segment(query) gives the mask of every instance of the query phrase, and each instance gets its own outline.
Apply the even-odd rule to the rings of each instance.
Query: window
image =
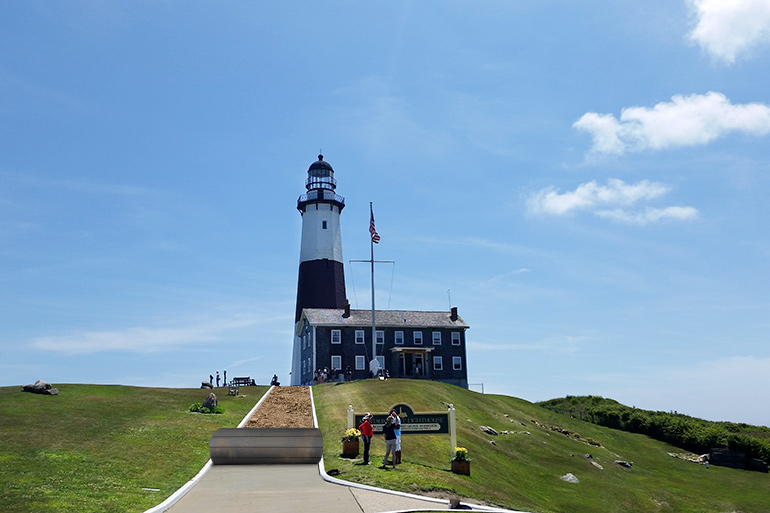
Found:
[[[423,341],[423,336],[422,332],[418,331],[415,331],[413,335],[414,344],[417,345],[422,345]]]
[[[460,333],[458,332],[452,332],[452,345],[460,345]]]
[[[302,360],[302,374],[305,374],[307,372],[306,365],[306,361],[304,360]]]
[[[452,357],[453,365],[453,370],[462,370],[462,357],[458,356],[454,356]]]
[[[376,343],[379,344],[384,344],[384,340],[385,336],[384,335],[384,331],[378,330],[376,332]]]
[[[380,369],[385,370],[385,365],[384,356],[379,355],[381,356],[376,356],[376,358],[379,364]]]
[[[355,369],[358,370],[364,370],[366,369],[366,365],[365,356],[363,355],[356,355],[355,358]]]
[[[331,330],[331,343],[334,344],[341,344],[341,330]]]
[[[341,370],[342,366],[342,362],[341,357],[340,355],[332,355],[331,358],[331,367],[332,371],[337,370],[337,371]]]
[[[442,357],[440,356],[434,356],[433,359],[433,366],[434,370],[443,370],[443,364]]]
[[[404,332],[402,331],[396,331],[395,334],[395,344],[398,345],[403,345],[404,343]]]
[[[441,332],[434,331],[433,333],[432,331],[432,337],[433,345],[441,345]]]
[[[324,220],[322,222],[322,229],[327,229],[327,222],[328,221]]]
[[[358,344],[364,344],[365,342],[365,334],[364,330],[356,330],[355,333],[355,343]]]

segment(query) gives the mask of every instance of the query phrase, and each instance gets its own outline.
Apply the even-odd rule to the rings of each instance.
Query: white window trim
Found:
[[[331,329],[331,343],[334,344],[341,344],[341,330],[337,330],[333,329],[332,331]],[[336,335],[337,340],[335,343],[335,333]]]
[[[422,335],[423,335],[421,331],[415,331],[413,334],[413,340],[415,345],[422,345],[423,343],[423,339]],[[418,339],[418,334],[419,336],[419,342]]]
[[[363,330],[356,330],[355,333],[355,343],[358,344],[365,344],[365,331]]]
[[[395,335],[395,339],[394,343],[397,345],[403,345],[404,343],[404,332],[402,331],[396,331],[394,337]]]
[[[442,341],[441,332],[439,331],[433,331],[432,334],[432,341],[433,345],[441,345]]]
[[[376,343],[379,344],[384,344],[385,338],[385,334],[383,330],[376,330],[375,334],[376,338]]]
[[[356,355],[355,358],[355,370],[366,370],[366,359],[364,355]]]
[[[434,356],[433,359],[433,369],[439,371],[443,370],[443,358],[440,356]]]
[[[452,332],[452,345],[458,346],[461,345],[461,337],[459,332]]]
[[[331,358],[331,365],[330,369],[333,370],[341,371],[342,369],[342,356],[340,355],[332,355]],[[334,361],[335,363],[335,359],[338,360],[339,365],[335,367]]]
[[[453,356],[452,358],[453,370],[462,370],[462,357],[458,356]]]

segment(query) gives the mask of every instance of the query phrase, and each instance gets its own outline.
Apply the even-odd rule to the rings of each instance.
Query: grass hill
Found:
[[[344,479],[418,493],[429,491],[456,495],[513,509],[537,512],[756,512],[770,512],[770,478],[768,474],[701,465],[668,456],[682,450],[642,435],[615,430],[564,416],[523,400],[505,396],[484,395],[436,382],[398,380],[378,381],[369,380],[342,384],[327,384],[314,387],[315,402],[324,439],[324,458],[327,469],[338,468]],[[339,442],[345,427],[347,405],[352,404],[356,412],[382,412],[403,401],[418,411],[445,411],[444,403],[452,403],[457,411],[458,444],[467,448],[472,459],[470,477],[456,475],[449,472],[449,437],[445,435],[414,435],[402,437],[403,464],[393,471],[355,465],[340,458],[341,446]],[[380,437],[373,442],[374,461],[379,464],[384,453],[384,443]],[[559,478],[570,472],[579,479],[579,483],[568,483]],[[483,425],[508,434],[487,435],[479,427]],[[616,459],[632,462],[631,470],[615,464]]]
[[[700,453],[707,453],[712,448],[723,448],[744,453],[750,458],[756,458],[766,462],[770,461],[770,428],[762,426],[754,426],[742,423],[708,421],[673,412],[650,411],[626,406],[614,400],[595,396],[568,396],[538,403],[537,404],[555,412],[588,421],[600,425],[630,432],[643,434],[662,441]]]
[[[241,388],[245,398],[228,397],[225,389],[216,389],[219,403],[227,411],[220,415],[205,415],[189,413],[189,406],[206,398],[209,391],[198,389],[169,389],[95,385],[57,385],[60,396],[47,396],[20,392],[21,387],[1,387],[0,395],[0,511],[4,513],[31,512],[141,512],[158,504],[197,474],[209,458],[209,441],[214,431],[221,427],[235,427],[265,393],[269,387]]]
[[[770,512],[770,475],[717,467],[706,468],[667,455],[681,450],[638,434],[628,433],[569,418],[517,398],[479,394],[441,383],[398,380],[366,381],[316,386],[313,391],[324,440],[324,458],[327,469],[338,468],[344,479],[405,491],[458,496],[531,512],[733,512]],[[22,393],[19,387],[0,387],[0,512],[105,511],[140,512],[159,503],[197,473],[207,460],[210,435],[219,427],[235,427],[266,390],[264,386],[245,390],[246,399],[228,397],[223,389],[216,390],[225,415],[189,414],[188,406],[203,399],[207,392],[197,389],[169,389],[57,384],[61,395],[53,397]],[[408,403],[417,411],[443,411],[445,403],[453,403],[457,411],[458,445],[467,447],[473,460],[470,478],[450,473],[448,435],[404,436],[402,465],[391,471],[355,465],[339,457],[349,403],[358,411],[384,412],[395,403]],[[373,444],[373,459],[379,464],[385,449],[380,437]],[[478,429],[482,424],[510,434],[488,435]],[[566,483],[559,478],[569,472],[579,478],[579,483]],[[630,470],[612,463],[619,459],[634,463]]]

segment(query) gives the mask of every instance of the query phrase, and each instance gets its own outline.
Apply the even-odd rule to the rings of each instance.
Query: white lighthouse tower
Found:
[[[345,308],[347,301],[346,297],[340,223],[340,214],[346,204],[344,198],[335,193],[336,183],[332,166],[319,155],[317,161],[310,165],[306,182],[307,192],[298,198],[297,207],[302,216],[302,231],[299,272],[295,318],[295,331],[292,362],[291,385],[299,385],[301,378],[301,337],[297,335],[296,325],[300,319],[303,308],[324,308],[335,309]]]

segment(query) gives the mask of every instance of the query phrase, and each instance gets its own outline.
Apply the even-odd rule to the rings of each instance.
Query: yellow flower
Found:
[[[361,435],[361,433],[358,429],[352,428],[346,430],[344,435],[343,437],[343,441],[354,441],[358,440]]]
[[[458,461],[464,461],[469,460],[468,455],[468,451],[466,448],[462,447],[455,447],[455,457],[454,459]]]

